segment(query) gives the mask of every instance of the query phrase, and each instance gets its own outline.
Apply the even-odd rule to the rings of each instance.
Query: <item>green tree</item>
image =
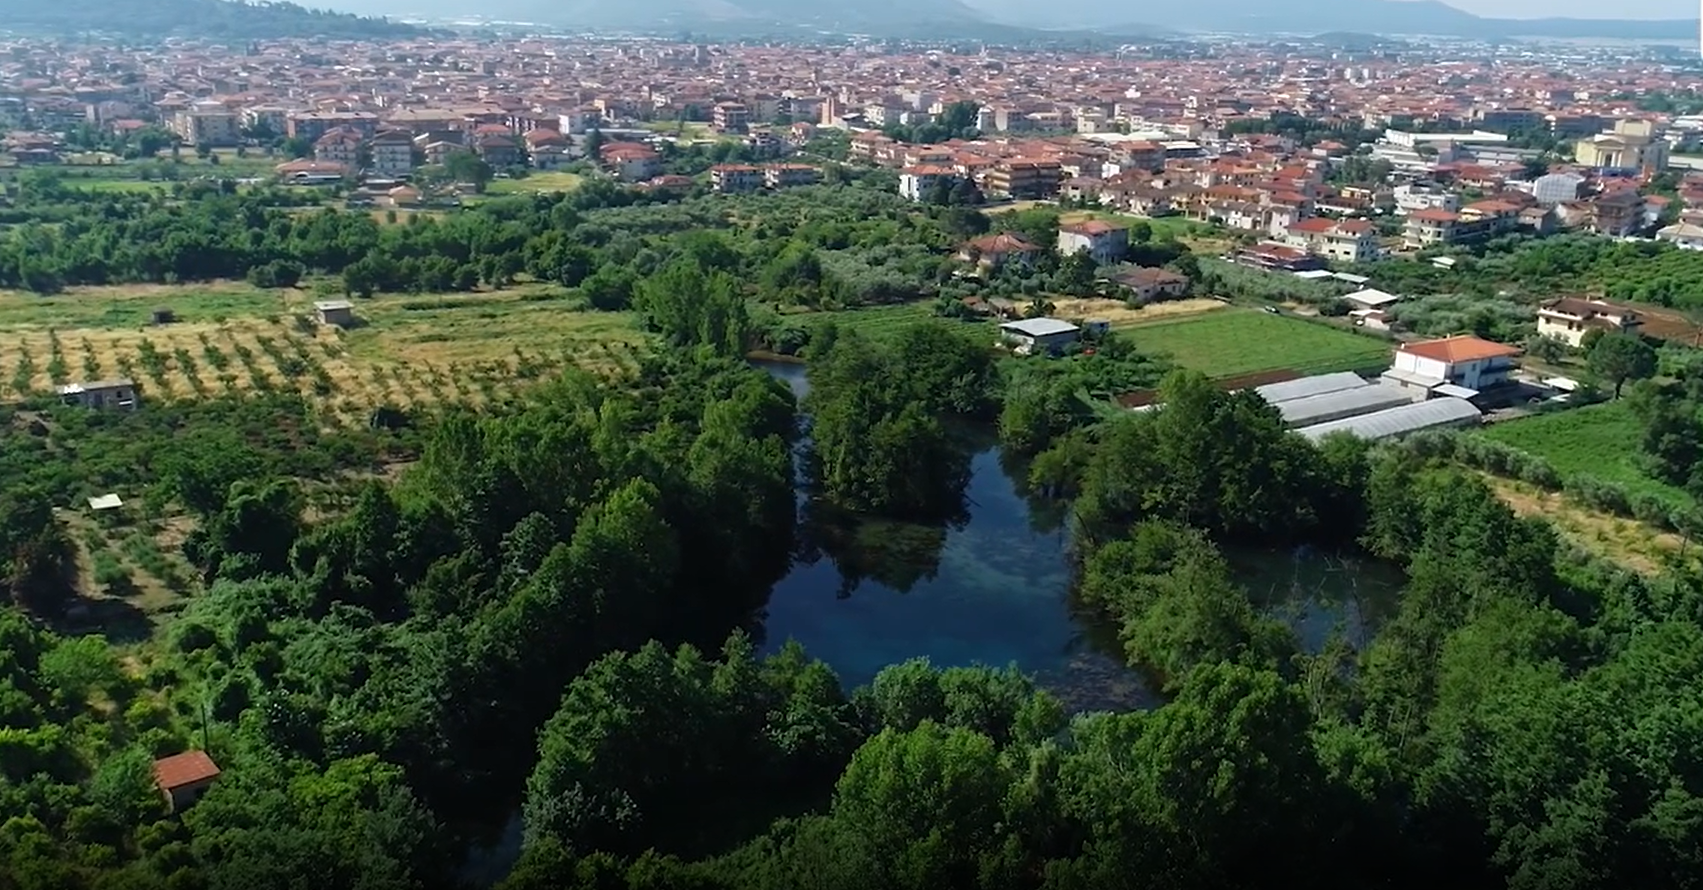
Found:
[[[1657,356],[1653,347],[1642,338],[1634,334],[1614,332],[1601,337],[1590,348],[1587,358],[1589,369],[1601,379],[1612,383],[1614,399],[1618,399],[1627,380],[1641,380],[1654,376],[1657,369]]]

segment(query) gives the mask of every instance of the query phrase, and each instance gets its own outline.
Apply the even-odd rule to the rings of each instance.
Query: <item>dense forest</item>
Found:
[[[1542,520],[1516,517],[1475,475],[1421,448],[1297,437],[1268,403],[1138,353],[1114,334],[1059,358],[995,358],[984,328],[947,310],[878,337],[848,325],[798,323],[788,310],[969,294],[942,254],[993,223],[971,209],[910,207],[867,188],[826,186],[761,199],[653,204],[593,186],[573,195],[498,199],[441,220],[382,227],[364,214],[282,212],[263,196],[211,193],[176,202],[117,197],[96,209],[44,192],[0,247],[0,270],[57,284],[242,277],[259,268],[325,278],[350,291],[440,291],[437,275],[498,287],[525,276],[561,283],[594,310],[630,309],[656,340],[656,351],[631,378],[560,377],[479,413],[453,407],[366,429],[326,429],[300,400],[269,394],[103,415],[35,402],[0,411],[0,563],[12,602],[0,618],[0,888],[460,888],[464,852],[518,814],[523,852],[501,888],[1066,888],[1687,886],[1703,869],[1703,754],[1696,745],[1703,649],[1703,578],[1682,569],[1643,577],[1576,554]],[[1077,714],[1013,669],[897,663],[855,690],[797,646],[762,646],[761,607],[790,563],[862,516],[953,523],[966,504],[966,430],[992,428],[1028,464],[1029,494],[1068,513],[1079,604],[1112,626],[1125,657],[1164,695],[1150,711]],[[78,571],[58,505],[117,488],[183,510],[191,597],[146,640],[67,631]],[[1235,580],[1228,555],[1248,544],[1355,551],[1395,564],[1406,578],[1398,611],[1370,641],[1307,646]],[[208,750],[224,772],[195,806],[169,814],[150,770],[154,758],[194,748]],[[983,283],[995,293],[1040,295],[1075,273],[1054,256]],[[782,344],[805,360],[811,390],[802,401],[743,356]],[[1653,428],[1696,414],[1697,387],[1634,391]],[[1092,393],[1159,383],[1164,407],[1141,413],[1096,411]],[[1678,468],[1696,442],[1657,435],[1648,449]],[[1008,217],[1043,243],[1056,214]],[[1154,258],[1175,263],[1181,249],[1151,244]]]
[[[68,35],[88,33],[112,33],[131,39],[170,36],[249,39],[311,38],[390,38],[420,36],[425,30],[389,20],[307,8],[290,2],[240,2],[236,0],[151,0],[142,4],[125,4],[109,0],[68,0],[52,4],[23,4],[7,11],[6,28],[16,31]]]

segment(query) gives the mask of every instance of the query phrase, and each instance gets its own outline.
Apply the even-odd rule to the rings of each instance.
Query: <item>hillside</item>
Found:
[[[1142,17],[1156,25],[1183,30],[1260,33],[1367,32],[1377,34],[1427,34],[1487,38],[1521,36],[1542,37],[1600,37],[1647,40],[1697,32],[1697,21],[1641,21],[1552,18],[1525,20],[1484,18],[1435,0],[1196,0],[1186,4],[1161,4],[1144,8]],[[1016,25],[1098,27],[1113,23],[1123,13],[1090,0],[1057,0],[1042,7],[1017,0],[968,0],[974,8],[990,18]]]
[[[89,32],[103,32],[129,38],[173,35],[239,39],[295,37],[361,38],[414,36],[425,33],[422,29],[382,19],[308,8],[291,3],[243,3],[226,0],[143,0],[131,4],[114,0],[62,0],[52,3],[20,4],[9,10],[0,28],[17,32],[62,35]]]

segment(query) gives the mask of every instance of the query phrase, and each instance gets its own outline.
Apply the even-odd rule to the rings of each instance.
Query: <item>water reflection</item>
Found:
[[[930,523],[900,522],[858,516],[806,495],[801,501],[800,546],[793,571],[772,590],[760,637],[771,651],[793,638],[836,669],[847,686],[867,684],[882,667],[922,655],[941,666],[1015,663],[1077,709],[1145,707],[1154,702],[1138,675],[1124,666],[1114,635],[1073,612],[1070,597],[1071,578],[1061,509],[1037,510],[1020,494],[1026,466],[1002,456],[987,430],[959,430],[970,464],[962,512]],[[802,365],[764,364],[801,396],[809,390]]]

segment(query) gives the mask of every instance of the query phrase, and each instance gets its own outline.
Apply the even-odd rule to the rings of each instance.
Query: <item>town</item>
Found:
[[[0,38],[0,794],[0,887],[752,888],[1363,886],[1669,886],[1698,867],[1692,677],[1703,665],[1703,67],[1670,47],[1431,37],[1194,35],[1094,47],[826,35],[798,40],[534,33],[516,25],[384,39]],[[1321,870],[1345,841],[1379,854]],[[339,33],[382,33],[385,21],[345,16]]]

